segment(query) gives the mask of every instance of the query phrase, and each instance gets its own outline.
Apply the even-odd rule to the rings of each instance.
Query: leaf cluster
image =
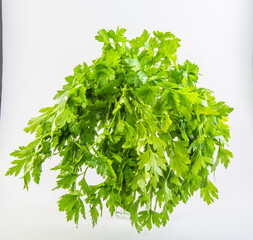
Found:
[[[56,189],[65,189],[66,193],[58,201],[60,211],[66,211],[67,220],[73,220],[77,225],[80,215],[85,218],[88,209],[94,226],[97,222],[100,214],[102,216],[103,202],[113,216],[118,207],[129,213],[132,225],[140,232],[144,226],[151,230],[152,226],[165,226],[169,219],[169,215],[180,201],[186,202],[200,188],[200,195],[207,204],[212,203],[217,196],[218,190],[210,180],[210,175],[220,163],[227,167],[233,155],[226,147],[230,136],[229,127],[226,123],[228,114],[233,110],[223,102],[217,102],[210,90],[196,87],[199,74],[199,67],[187,60],[182,65],[177,62],[177,49],[180,45],[180,40],[171,33],[155,31],[152,36],[145,29],[140,37],[130,40],[125,37],[125,29],[119,28],[116,31],[101,29],[95,38],[103,44],[102,55],[89,66],[85,62],[75,67],[73,75],[66,77],[66,84],[57,93],[54,98],[57,102],[54,106],[41,109],[39,116],[31,119],[24,131],[28,133],[35,133],[35,140],[26,146],[22,146],[11,154],[15,159],[6,175],[16,175],[21,174],[26,188],[31,180],[39,184],[43,163],[55,154],[61,156],[61,162],[51,170],[58,171]],[[98,185],[90,185],[86,178],[86,172],[93,168],[104,180]]]

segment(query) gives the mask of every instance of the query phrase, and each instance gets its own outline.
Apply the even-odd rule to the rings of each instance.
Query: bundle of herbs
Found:
[[[73,220],[77,225],[80,215],[85,219],[88,209],[95,226],[104,204],[113,216],[117,207],[129,213],[132,225],[140,232],[144,226],[151,230],[152,226],[165,226],[174,207],[181,201],[185,202],[200,188],[200,195],[207,204],[212,203],[217,196],[218,190],[210,180],[210,175],[215,172],[217,166],[220,162],[226,169],[233,154],[226,148],[230,135],[229,127],[226,123],[228,114],[233,110],[223,102],[217,102],[209,89],[196,87],[199,74],[199,67],[187,60],[182,65],[177,62],[177,50],[180,40],[171,33],[155,31],[152,37],[145,29],[141,36],[129,41],[124,35],[126,30],[119,28],[115,31],[102,29],[95,38],[103,43],[102,56],[92,62],[90,66],[84,63],[75,67],[73,75],[66,77],[66,85],[55,95],[56,105],[41,109],[39,116],[31,119],[24,131],[28,133],[35,133],[35,140],[10,154],[16,158],[6,175],[22,175],[25,189],[31,180],[38,184],[42,170],[42,164],[56,153],[62,158],[61,162],[51,170],[58,171],[57,188],[66,189],[66,194],[60,197],[58,202],[60,211],[66,211],[67,220]],[[100,184],[90,185],[86,178],[86,172],[93,168],[104,179]]]

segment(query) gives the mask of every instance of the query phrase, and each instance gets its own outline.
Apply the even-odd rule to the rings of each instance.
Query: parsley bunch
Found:
[[[28,133],[36,132],[35,139],[26,146],[22,146],[11,154],[15,158],[6,175],[17,175],[22,172],[24,187],[28,189],[28,185],[31,179],[38,185],[44,161],[57,153],[63,160],[51,170],[59,171],[56,188],[66,189],[67,193],[59,198],[59,210],[66,212],[67,220],[73,220],[77,225],[80,215],[86,219],[86,210],[89,210],[93,225],[97,224],[104,202],[113,217],[118,206],[130,214],[131,223],[140,232],[143,227],[152,228],[153,224],[158,227],[165,226],[174,207],[181,201],[185,202],[200,188],[200,195],[207,204],[212,203],[217,196],[218,190],[209,179],[209,175],[214,172],[218,164],[222,163],[226,169],[233,154],[225,148],[230,137],[229,127],[226,123],[228,114],[233,110],[223,102],[217,102],[209,89],[197,88],[199,67],[187,60],[182,65],[177,62],[177,50],[180,40],[171,33],[155,31],[152,37],[145,29],[141,36],[129,41],[124,35],[126,30],[119,28],[115,31],[102,29],[95,38],[103,43],[102,56],[92,62],[90,66],[84,63],[75,67],[73,75],[66,77],[66,85],[53,97],[57,101],[54,106],[41,109],[41,115],[31,119],[24,131]],[[90,185],[85,176],[91,168],[95,169],[98,175],[102,176],[103,180],[100,184]]]

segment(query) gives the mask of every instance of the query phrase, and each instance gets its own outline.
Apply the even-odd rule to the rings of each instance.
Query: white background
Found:
[[[133,239],[207,240],[240,239],[249,240],[253,239],[253,158],[252,154],[253,144],[253,88],[252,69],[253,1],[249,0],[158,0],[154,1],[144,0],[95,0],[91,1],[79,0],[3,0],[3,7],[3,96],[0,129],[0,240],[33,240],[106,239]],[[31,185],[29,192],[22,190],[22,180],[12,177],[3,177],[13,159],[8,155],[19,146],[27,144],[33,138],[22,131],[31,117],[37,115],[39,109],[53,104],[52,98],[56,92],[64,83],[64,77],[70,75],[74,67],[84,61],[88,63],[101,54],[101,45],[93,38],[100,28],[115,29],[118,26],[127,28],[127,36],[131,38],[140,35],[145,27],[150,32],[154,30],[170,31],[182,40],[178,54],[181,64],[186,58],[199,65],[202,75],[198,84],[214,91],[217,99],[225,101],[236,110],[230,115],[231,136],[230,149],[235,155],[227,171],[221,165],[217,170],[215,183],[219,190],[219,200],[208,207],[199,197],[199,191],[186,205],[180,204],[174,211],[167,226],[137,234],[129,220],[110,218],[106,213],[93,230],[89,220],[81,221],[78,230],[72,222],[66,222],[65,214],[58,212],[57,201],[62,192],[50,191],[55,185],[55,174],[48,169],[55,164],[55,159],[50,160],[45,164],[40,185]]]

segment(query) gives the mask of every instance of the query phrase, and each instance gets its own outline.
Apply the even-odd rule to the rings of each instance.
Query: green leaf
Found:
[[[33,133],[37,129],[42,121],[45,117],[43,114],[42,116],[31,118],[28,123],[28,126],[24,128],[24,130],[27,134],[28,132]]]
[[[223,115],[221,116],[227,117],[229,114],[230,113],[233,111],[233,108],[230,107],[225,104],[225,102],[219,102],[215,104],[214,109],[220,113],[221,114]]]
[[[13,175],[15,172],[15,176],[17,176],[20,172],[24,166],[27,161],[27,159],[24,159],[20,160],[15,160],[10,163],[16,166],[14,166],[9,168],[5,175],[7,176],[9,175]]]
[[[113,49],[110,49],[106,54],[105,63],[107,67],[114,67],[119,64],[120,60],[121,57],[119,53]]]
[[[200,195],[203,199],[208,205],[212,203],[213,201],[214,203],[214,198],[218,199],[218,191],[216,187],[215,187],[211,181],[207,180],[207,185],[206,183],[205,187],[201,188]]]
[[[59,210],[60,211],[66,211],[67,221],[74,219],[74,221],[77,225],[79,218],[79,214],[80,212],[85,220],[85,210],[83,202],[79,196],[79,195],[66,194],[62,196],[61,196],[58,202]]]
[[[200,150],[198,148],[198,150],[193,153],[195,154],[193,154],[191,159],[193,163],[192,169],[191,170],[193,174],[197,175],[198,173],[201,169],[203,166],[203,168],[206,167],[205,163],[204,158],[201,154]]]
[[[148,77],[146,73],[142,70],[140,70],[137,74],[141,82],[145,84],[148,79]]]
[[[115,43],[122,42],[126,42],[127,38],[124,35],[126,31],[126,29],[117,27],[117,29],[116,34],[113,30],[109,30],[108,32],[108,36],[113,39]]]
[[[165,132],[167,132],[169,128],[172,124],[173,123],[169,116],[170,115],[165,115],[163,121],[162,131]]]
[[[152,222],[155,226],[159,228],[161,224],[161,215],[158,213],[154,211],[153,210],[151,215],[152,217]]]
[[[144,103],[150,105],[154,105],[156,103],[158,95],[159,95],[159,89],[158,87],[144,86],[140,88],[138,88],[136,89],[135,96],[140,97],[142,100],[143,98]]]
[[[34,150],[33,143],[29,143],[31,144],[25,147],[23,146],[19,147],[19,150],[17,150],[13,151],[10,155],[15,157],[18,158],[18,159],[11,162],[12,165],[16,165],[14,166],[10,167],[8,171],[6,172],[6,176],[15,174],[16,177],[19,173],[20,173],[22,169],[27,168],[26,166],[32,161],[34,154]]]
[[[211,107],[202,106],[200,105],[196,105],[195,110],[198,120],[199,118],[199,117],[201,114],[206,115],[213,115],[215,116],[220,114],[217,111]]]
[[[97,173],[103,177],[107,176],[107,174],[112,177],[115,178],[117,178],[116,174],[112,166],[113,161],[108,158],[105,156],[101,154],[100,153],[98,158],[93,158],[95,159],[94,160],[96,159],[97,161]]]
[[[150,147],[149,149],[140,156],[140,161],[138,162],[139,168],[140,170],[145,169],[146,172],[150,172],[155,178],[152,180],[154,181],[153,184],[154,188],[156,187],[157,183],[159,180],[159,176],[163,176],[163,170],[166,170],[166,164],[165,166],[166,160],[162,157],[161,157],[157,154],[151,151]]]
[[[124,129],[125,125],[123,121],[119,121],[116,127],[116,132],[118,133],[122,133]]]
[[[92,222],[93,228],[97,223],[99,215],[99,213],[95,206],[94,205],[90,207],[90,213],[92,220]]]
[[[220,160],[222,164],[223,164],[225,168],[227,168],[229,163],[230,163],[230,158],[233,158],[233,156],[232,152],[228,150],[223,148],[220,145],[217,156],[217,160]]]
[[[139,48],[138,49],[144,46],[146,45],[144,44],[148,41],[149,37],[149,34],[147,30],[144,30],[141,36],[131,40],[130,43],[131,47],[135,48]]]
[[[110,43],[108,35],[106,30],[105,29],[101,29],[103,30],[99,30],[97,33],[99,34],[95,36],[95,39],[99,41],[99,42]]]
[[[57,188],[61,188],[66,189],[70,188],[71,186],[76,180],[79,175],[77,174],[70,174],[66,175],[62,175],[64,176],[59,175],[57,178],[61,179],[57,181]]]
[[[55,123],[56,127],[61,128],[65,125],[65,124],[70,123],[73,118],[76,118],[74,114],[68,109],[65,108],[61,110],[57,115],[55,119]]]
[[[186,143],[182,141],[176,141],[178,142],[174,142],[174,147],[170,156],[170,165],[172,169],[172,170],[176,172],[178,176],[184,176],[189,170],[189,165],[191,162],[189,158],[188,151],[187,146],[186,148]]]
[[[133,67],[131,68],[135,71],[137,71],[141,69],[141,65],[139,61],[137,60],[139,59],[127,58],[126,57],[125,62],[131,67]]]
[[[123,159],[122,158],[120,155],[121,154],[113,153],[112,154],[113,158],[117,160],[117,161],[121,163]]]

